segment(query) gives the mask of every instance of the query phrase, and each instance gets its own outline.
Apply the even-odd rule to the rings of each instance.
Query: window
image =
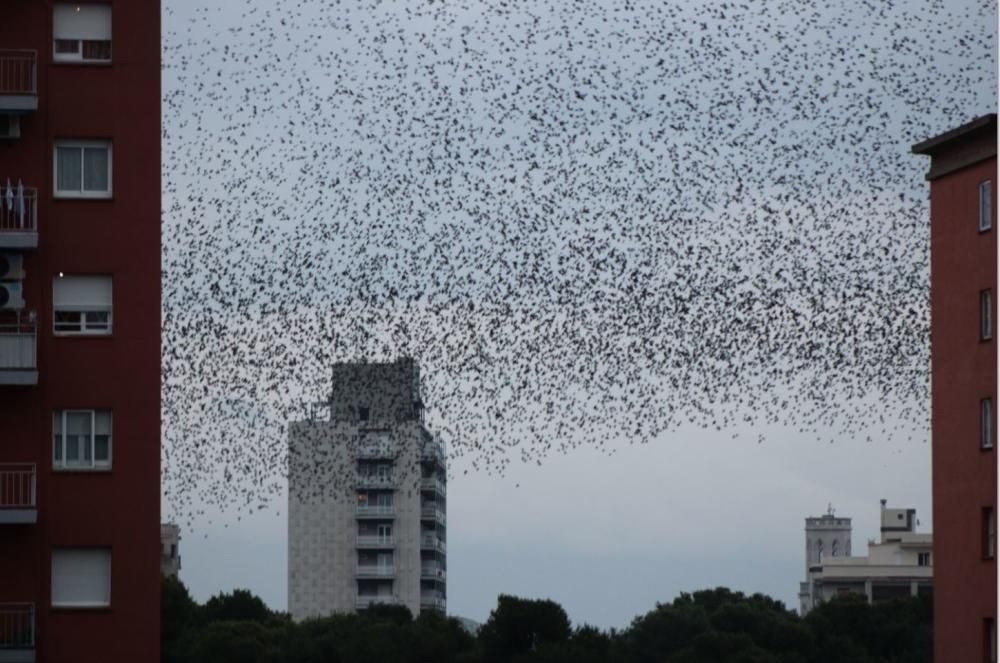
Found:
[[[981,449],[993,449],[993,436],[992,431],[993,427],[992,410],[992,402],[991,398],[985,398],[981,400]]]
[[[991,181],[985,181],[979,184],[979,230],[981,232],[990,230],[992,225],[991,218],[992,214],[991,205]]]
[[[53,451],[53,466],[57,469],[110,469],[112,459],[112,416],[110,411],[102,410],[62,410],[54,412],[53,421],[54,446]]]
[[[359,421],[369,421],[370,411],[368,407],[359,407],[358,410]]]
[[[838,542],[839,541],[835,540],[832,542],[831,549],[831,554],[834,558],[838,556]]]
[[[983,632],[983,660],[987,663],[997,663],[997,650],[996,627],[994,618],[985,618]]]
[[[79,140],[60,140],[55,143],[54,159],[55,177],[55,197],[60,198],[110,198],[112,194],[112,146],[110,141],[104,140],[83,141]]]
[[[109,63],[111,59],[112,33],[112,9],[110,4],[94,4],[56,3],[53,8],[53,33],[54,37],[53,56],[54,62]]]
[[[980,291],[981,317],[981,340],[988,340],[992,338],[992,295],[990,289]]]
[[[982,512],[982,543],[983,559],[994,559],[996,547],[996,526],[995,513],[993,507],[983,507]]]
[[[922,567],[930,566],[930,561],[931,553],[927,552],[918,553],[918,566],[924,566]]]
[[[78,275],[63,275],[55,278],[53,284],[53,317],[54,333],[61,334],[109,335],[112,330],[112,278],[108,276]]]
[[[822,540],[817,540],[817,562],[821,562],[822,560],[823,548],[823,544]]]
[[[53,550],[51,576],[52,598],[52,607],[110,607],[111,550],[107,548],[63,548]]]

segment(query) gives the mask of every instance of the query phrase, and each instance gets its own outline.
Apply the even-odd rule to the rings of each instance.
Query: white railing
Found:
[[[366,595],[359,595],[356,600],[356,609],[365,609],[373,605],[395,605],[399,603],[399,599],[394,596]]]
[[[389,577],[393,576],[395,572],[393,566],[365,565],[358,565],[356,568],[356,575],[364,577]]]
[[[361,475],[358,480],[357,484],[359,488],[391,488],[395,486],[395,479],[391,476],[373,475]]]
[[[436,565],[422,565],[421,570],[421,577],[424,578],[446,579],[446,570],[443,568],[435,564]]]
[[[430,477],[421,479],[421,488],[424,490],[434,490],[443,495],[446,494],[446,484],[437,477]]]
[[[11,649],[35,649],[35,608],[33,603],[0,603],[0,652]]]
[[[396,456],[396,448],[394,444],[363,444],[358,448],[357,457],[363,459],[367,459],[390,458]]]
[[[427,606],[437,608],[444,610],[446,605],[446,600],[444,596],[436,593],[422,593],[420,599],[421,606]]]
[[[390,547],[395,545],[395,538],[391,536],[365,535],[357,535],[357,546],[386,547]]]
[[[0,95],[37,95],[37,58],[35,50],[18,50],[2,49],[0,53]]]
[[[21,464],[7,463],[0,463],[0,511],[8,509],[27,509],[36,508],[36,464],[25,463]]]
[[[422,548],[429,548],[445,552],[446,548],[446,543],[435,534],[426,534],[421,536],[421,544]]]
[[[358,505],[356,508],[356,516],[363,516],[377,517],[384,516],[394,516],[394,507],[390,505],[367,505],[369,506]]]
[[[37,367],[36,357],[37,323],[29,317],[18,314],[12,319],[6,319],[0,322],[0,373],[4,370],[33,370]]]
[[[37,233],[37,212],[38,192],[36,187],[23,187],[19,196],[17,184],[12,182],[8,188],[6,179],[0,179],[0,233]]]
[[[421,513],[422,517],[435,518],[442,523],[446,523],[446,517],[444,512],[435,505],[424,505],[421,509]]]

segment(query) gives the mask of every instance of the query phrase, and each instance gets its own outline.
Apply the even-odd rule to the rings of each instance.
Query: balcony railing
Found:
[[[368,595],[359,595],[356,600],[356,609],[366,609],[373,605],[395,605],[399,603],[399,599],[394,596]]]
[[[0,463],[0,524],[21,524],[37,522],[37,511],[36,468],[35,464],[27,463],[18,464],[12,463]]]
[[[2,49],[0,53],[0,111],[13,112],[23,112],[36,110],[38,105],[37,96],[37,53],[33,50],[20,50]]]
[[[37,211],[38,193],[36,187],[19,187],[13,183],[8,187],[6,181],[0,180],[0,248],[15,249],[36,248],[38,243],[38,228]]]
[[[387,476],[371,474],[371,475],[360,475],[357,482],[357,488],[369,488],[373,489],[386,488],[393,488],[396,484],[395,479],[391,476]]]
[[[421,578],[426,579],[437,579],[442,580],[446,579],[446,570],[438,565],[434,564],[426,564],[421,566]]]
[[[424,549],[434,550],[442,552],[446,552],[446,543],[435,534],[424,534],[421,538],[421,548]]]
[[[356,575],[359,577],[385,578],[394,576],[395,571],[393,566],[367,565],[358,565],[356,568]]]
[[[26,316],[18,313],[13,316],[0,320],[0,385],[36,385],[38,380],[36,352],[37,344],[37,325],[32,314]]]
[[[368,459],[391,458],[395,457],[397,452],[395,443],[384,443],[380,444],[376,443],[369,443],[360,445],[356,454],[358,459]]]
[[[444,464],[445,460],[444,450],[440,443],[425,443],[421,450],[421,459],[429,461],[435,460],[442,465]]]
[[[395,537],[391,536],[367,535],[357,535],[357,547],[370,548],[391,547],[395,546]]]
[[[33,652],[35,648],[35,606],[31,603],[0,603],[0,661],[29,661],[34,660]]]
[[[446,484],[437,477],[426,477],[421,479],[421,490],[433,490],[442,495],[446,495]]]
[[[446,517],[445,512],[436,505],[430,504],[424,504],[421,509],[421,517],[426,519],[431,517],[444,524],[446,521]]]
[[[445,610],[446,606],[446,599],[441,593],[422,593],[420,599],[421,607],[427,607],[441,610]]]
[[[361,517],[394,517],[394,507],[390,505],[370,505],[364,506],[359,504],[356,508],[356,516]]]

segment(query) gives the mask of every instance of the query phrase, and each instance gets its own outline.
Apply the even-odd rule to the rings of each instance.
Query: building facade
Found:
[[[178,525],[170,523],[163,523],[160,528],[161,546],[160,567],[162,576],[178,578],[181,567],[181,558],[179,550],[180,536],[180,529]]]
[[[422,610],[446,611],[446,468],[443,444],[424,425],[419,370],[413,360],[403,359],[393,363],[377,364],[348,363],[334,365],[332,399],[311,411],[309,419],[291,424],[289,434],[288,608],[292,617],[297,620],[359,610],[378,603],[404,605],[416,616]]]
[[[837,518],[831,511],[822,518],[806,518],[807,554],[807,579],[799,585],[800,614],[805,615],[815,607],[836,597],[853,593],[864,594],[870,604],[902,597],[922,595],[932,592],[933,577],[932,564],[932,534],[916,532],[916,510],[888,508],[882,499],[880,538],[879,542],[869,541],[867,557],[854,557],[850,555],[851,519]],[[832,545],[839,541],[840,547]]]
[[[997,264],[996,175],[997,115],[990,114],[914,146],[912,152],[932,157],[928,174],[930,193],[932,430],[932,469],[935,575],[934,645],[936,661],[996,661],[996,620],[997,590],[996,534],[997,460],[995,446],[997,353],[995,336]]]
[[[50,0],[4,1],[0,29],[0,660],[85,663],[159,660],[159,574],[155,564],[160,483],[160,7],[156,1],[66,3]]]

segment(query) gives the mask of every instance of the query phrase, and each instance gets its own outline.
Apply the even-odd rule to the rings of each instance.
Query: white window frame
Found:
[[[82,36],[78,37],[71,35],[56,37],[55,17],[60,5],[72,5],[78,3],[54,2],[52,53],[53,62],[60,63],[90,64],[107,65],[111,64],[113,60],[113,22],[114,12],[110,3],[86,3],[92,7],[99,4],[108,8],[110,12],[111,23],[108,27],[110,34],[107,39],[87,39]],[[89,41],[109,42],[111,49],[110,55],[107,59],[95,58],[85,58],[83,53],[82,42]],[[57,51],[56,43],[60,41],[76,41],[77,50],[73,53]]]
[[[113,443],[114,433],[113,412],[109,410],[83,409],[66,409],[55,411],[53,415],[53,429],[52,433],[53,447],[53,470],[58,471],[111,471],[113,463]],[[91,427],[90,438],[90,464],[85,464],[82,460],[72,465],[67,463],[66,446],[67,414],[89,414]],[[108,445],[108,459],[99,461],[96,457],[96,417],[99,412],[108,414],[111,421]],[[61,417],[61,436],[60,443],[61,459],[57,459],[55,451],[55,420],[56,416]]]
[[[110,547],[80,548],[61,547],[52,549],[51,558],[51,574],[52,578],[51,597],[51,605],[55,608],[71,608],[75,609],[86,608],[102,609],[111,607],[112,571],[112,556]],[[56,572],[57,557],[60,553],[67,554],[97,551],[105,553],[107,558],[107,579],[108,583],[105,592],[107,596],[106,600],[90,601],[57,601],[55,596],[57,591],[57,579],[62,575]]]
[[[993,429],[992,398],[983,398],[981,401],[980,421],[981,425],[981,449],[986,450],[990,450],[994,448],[994,443],[993,439],[994,435]]]
[[[113,314],[114,280],[112,276],[96,274],[69,274],[65,276],[73,277],[78,276],[107,278],[111,281],[112,301],[111,306],[83,304],[72,305],[62,304],[56,304],[54,296],[55,288],[53,280],[53,313],[52,318],[53,334],[59,336],[109,336],[113,334],[114,322]],[[80,313],[81,319],[78,329],[58,329],[57,324],[57,312],[69,312]],[[106,326],[102,323],[94,323],[90,327],[88,320],[88,313],[107,313],[107,321]],[[57,275],[56,280],[65,277]]]
[[[991,196],[992,180],[987,180],[979,184],[979,221],[978,228],[980,232],[984,232],[989,231],[992,227],[992,209]]]
[[[113,197],[113,144],[111,140],[102,139],[98,140],[59,139],[53,142],[53,196],[58,199],[109,199]],[[89,191],[83,190],[83,183],[87,177],[84,171],[84,148],[106,148],[108,156],[107,175],[108,189],[104,191]],[[79,149],[81,162],[81,190],[58,190],[58,174],[59,148]]]

